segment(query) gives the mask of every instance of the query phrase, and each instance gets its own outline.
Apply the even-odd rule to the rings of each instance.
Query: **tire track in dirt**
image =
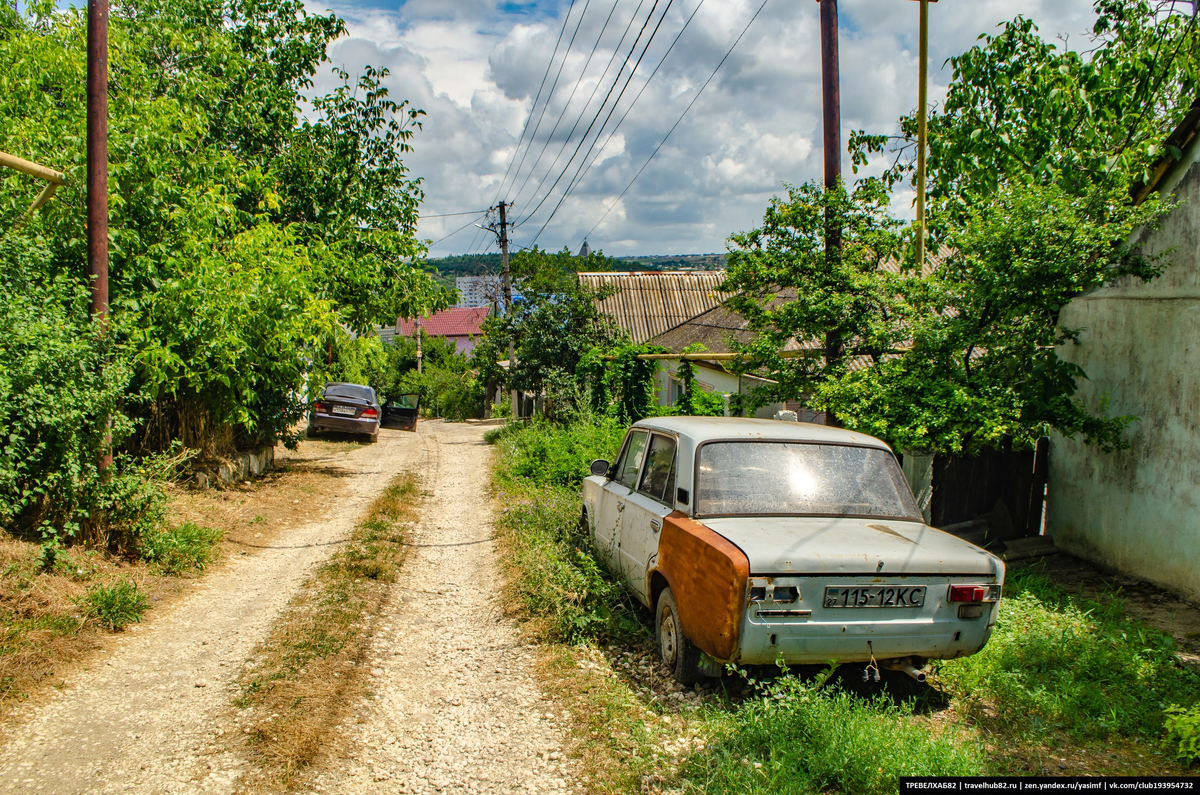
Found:
[[[425,461],[430,426],[425,424],[416,434],[383,430],[378,443],[355,450],[340,460],[349,473],[342,483],[343,501],[334,515],[281,533],[269,549],[232,559],[227,565],[203,577],[186,597],[140,626],[134,625],[109,653],[101,655],[46,703],[26,707],[14,722],[9,741],[0,751],[0,792],[104,793],[117,792],[152,793],[231,792],[246,763],[222,739],[224,718],[241,666],[304,580],[348,536],[365,509],[397,473]]]
[[[482,429],[461,424],[428,424],[430,467],[422,476],[427,493],[390,612],[376,621],[371,667],[373,695],[344,730],[347,751],[310,780],[313,791],[336,793],[473,793],[562,792],[572,790],[563,745],[567,715],[543,695],[535,674],[537,648],[522,644],[515,625],[503,614],[490,499],[487,494],[491,450],[482,442]]]

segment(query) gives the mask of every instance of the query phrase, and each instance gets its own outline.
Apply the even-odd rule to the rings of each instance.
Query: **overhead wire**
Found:
[[[572,11],[576,0],[572,0],[565,17],[553,50],[534,101],[531,107],[529,116],[527,117],[512,158],[510,158],[508,167],[501,182],[498,186],[496,196],[493,201],[494,204],[498,200],[504,184],[507,179],[512,166],[516,159],[516,155],[520,150],[522,142],[529,127],[529,123],[537,106],[547,78],[552,67],[568,23]],[[586,12],[586,4],[584,10],[577,22],[576,33],[578,32],[578,26]],[[546,104],[548,105],[553,92],[553,87],[548,95]],[[563,63],[566,63],[566,55],[569,54],[569,46],[568,51],[564,54]],[[543,106],[543,115],[545,110],[545,106]],[[536,136],[536,128],[533,135]],[[534,137],[531,136],[531,143]]]
[[[571,164],[575,159],[599,117],[604,110],[615,89],[617,84],[637,45],[649,24],[658,5],[661,0],[654,0],[654,4],[651,9],[642,27],[629,52],[626,56],[622,65],[613,84],[609,89],[605,97],[588,127],[585,131],[579,142],[563,170],[555,180],[545,195],[538,203],[536,207],[526,215],[524,219],[518,222],[515,226],[520,226],[529,220],[540,208],[553,193],[554,189],[565,175]],[[647,42],[646,47],[648,48],[652,37]],[[644,56],[646,48],[644,48],[642,54]],[[668,0],[668,4],[674,0]],[[628,79],[625,85],[628,86]]]
[[[630,72],[619,94],[610,107],[608,113],[596,134],[588,151],[580,161],[567,187],[538,232],[530,242],[530,246],[535,242],[564,203],[581,178],[581,173],[591,153],[604,130],[617,108],[651,44],[659,31],[674,0],[668,0],[667,4],[655,27],[647,41],[633,68]],[[553,185],[547,194],[547,198],[553,191]],[[570,168],[569,162],[566,168]],[[584,138],[586,141],[586,132]]]
[[[485,217],[485,213],[481,213],[462,226],[438,240],[430,244],[429,249],[437,245],[462,231],[473,224],[477,221]]]
[[[543,156],[559,127],[565,118],[577,91],[587,73],[587,70],[596,52],[603,37],[606,32],[620,0],[614,0],[607,16],[600,30],[585,62],[577,78],[569,96],[558,116],[530,170],[526,176],[513,200],[518,200],[532,175],[537,171],[537,167],[540,163]],[[581,109],[579,118],[581,118],[596,92],[594,87],[593,92],[585,103],[583,109]],[[531,150],[536,138],[536,128],[533,136],[531,138],[525,153],[526,157]],[[525,156],[522,156],[522,165],[519,165],[513,179],[514,186],[519,177]],[[602,81],[611,65],[613,59],[611,57],[609,62],[596,85]],[[625,36],[632,25],[633,19],[636,15],[636,10],[634,15],[631,19],[630,22],[622,36],[621,41],[623,41]],[[637,10],[639,10],[644,0],[641,0]],[[543,106],[543,115],[547,107]],[[613,58],[618,50],[614,50]],[[575,124],[578,125],[578,118]],[[538,126],[540,127],[540,117]],[[573,126],[572,134],[575,129]]]
[[[595,150],[596,154],[579,177],[568,185],[567,191],[568,195],[586,176],[597,162],[617,132],[659,71],[674,48],[700,9],[704,4],[705,0],[700,0],[679,31],[659,60],[654,69],[617,123],[609,133],[602,146]]]
[[[451,213],[428,215],[420,215],[419,219],[439,218],[468,215],[478,215],[486,212],[486,210],[475,210],[473,211],[467,211]]]
[[[634,176],[589,232],[587,236],[591,236],[611,211],[620,201],[634,183],[638,179],[696,102],[749,29],[766,5],[771,0],[764,0],[746,25],[688,105]]]

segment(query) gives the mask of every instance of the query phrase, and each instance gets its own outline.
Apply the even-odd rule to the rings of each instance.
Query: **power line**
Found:
[[[565,117],[573,99],[586,74],[591,61],[595,54],[613,16],[620,0],[614,0],[604,23],[601,28],[582,69],[576,80],[569,96],[558,116],[539,153],[530,170],[513,200],[516,201],[523,191],[529,180],[536,171],[547,148]],[[533,136],[532,136],[526,149],[525,156],[522,157],[522,166],[525,158],[531,150],[536,138],[536,128]],[[595,94],[595,87],[592,93],[580,113],[580,119],[587,106]],[[515,184],[517,179],[520,175],[521,166],[518,167],[513,179],[513,184]],[[622,36],[622,42],[632,24],[633,18],[631,17],[630,23],[627,27],[625,32]],[[612,58],[602,74],[601,81],[611,65]],[[547,108],[550,98],[548,98],[546,106],[543,106],[543,116]],[[563,67],[560,65],[560,75]],[[641,1],[637,9],[640,10]],[[614,57],[615,59],[616,50],[614,50]],[[541,119],[539,118],[539,128]]]
[[[665,17],[674,1],[675,0],[669,0],[656,26],[649,37],[643,50],[625,82],[620,92],[610,108],[608,114],[597,133],[587,153],[580,161],[573,176],[564,192],[537,234],[530,243],[534,243],[561,207],[567,198],[581,179],[581,173],[585,165],[590,154],[599,138],[618,106],[620,101],[637,71],[649,47],[665,19]],[[550,191],[553,192],[553,185]]]
[[[429,249],[439,244],[462,231],[473,224],[478,220],[486,216],[484,214],[479,214],[464,225],[440,239],[430,244]]]
[[[613,84],[609,89],[605,97],[588,127],[576,148],[562,171],[551,186],[545,195],[534,209],[527,214],[525,218],[517,226],[522,224],[529,220],[552,194],[555,188],[567,171],[582,147],[595,123],[606,106],[610,97],[618,82],[636,47],[647,27],[660,0],[655,0],[654,4],[651,9],[642,27],[629,52],[625,58],[621,68],[618,72]],[[650,41],[648,40],[646,46],[649,46]],[[645,52],[644,48],[643,57]]]
[[[567,193],[572,192],[596,163],[621,126],[661,68],[679,40],[706,0],[701,0],[695,8],[660,59],[656,66],[622,116],[610,132],[603,145],[596,150],[596,154],[578,179],[570,184],[567,189]]]
[[[518,140],[518,143],[501,182],[498,187],[496,197],[494,201],[498,200],[500,193],[516,158],[517,151],[520,151],[521,145],[525,135],[529,128],[529,122],[532,118],[533,112],[536,108],[547,77],[552,66],[567,25],[575,0],[572,0],[567,13],[564,17],[563,23],[553,51],[549,60],[533,104],[531,105],[531,109]],[[553,91],[552,87],[551,94],[547,96],[547,104],[548,104]],[[581,13],[579,22],[582,21],[583,15]],[[565,54],[563,61],[565,64],[566,58]],[[584,9],[584,15],[586,12],[586,5]],[[578,30],[578,22],[577,24],[576,33]],[[536,135],[536,128],[533,134]],[[545,109],[543,106],[543,114]]]
[[[476,210],[474,211],[469,211],[431,215],[420,215],[419,218],[422,219],[439,218],[468,215],[478,215],[487,212],[487,210]]]
[[[590,237],[611,211],[620,201],[632,185],[640,176],[690,110],[737,45],[761,12],[769,0],[764,0],[758,9],[718,64],[695,96],[638,171],[618,196],[588,233],[586,237]]]

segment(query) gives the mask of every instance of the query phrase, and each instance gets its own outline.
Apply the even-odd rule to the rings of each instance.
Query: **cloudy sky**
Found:
[[[584,238],[610,255],[720,252],[729,233],[753,227],[782,183],[821,179],[819,5],[811,0],[769,0],[705,90],[696,96],[763,0],[542,0],[527,3],[484,0],[338,0],[333,4],[309,1],[313,12],[331,8],[348,22],[349,34],[331,48],[332,62],[355,74],[367,64],[391,70],[387,84],[395,99],[407,99],[427,113],[408,162],[427,192],[419,235],[435,242],[431,256],[481,251],[492,235],[477,232],[472,215],[432,216],[484,210],[501,197],[515,207],[515,244],[577,248]],[[892,132],[899,116],[916,107],[918,5],[908,0],[842,0],[840,26],[843,147],[851,129]],[[1044,36],[1082,44],[1091,19],[1090,0],[944,0],[930,7],[931,101],[940,101],[950,74],[943,62],[973,45],[978,35],[1021,13],[1036,20]],[[617,200],[688,106],[694,105],[624,196]],[[896,214],[911,217],[911,194],[896,195]],[[621,101],[605,125],[608,109],[619,95]],[[641,64],[625,84],[644,48]],[[333,86],[327,77],[316,88]]]

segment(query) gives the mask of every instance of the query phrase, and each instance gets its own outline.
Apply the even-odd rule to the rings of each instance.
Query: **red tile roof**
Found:
[[[428,335],[440,337],[456,337],[477,336],[481,335],[481,326],[488,314],[489,306],[472,308],[454,308],[442,311],[422,319],[422,327]],[[412,319],[400,319],[397,324],[401,335],[410,336],[414,333],[415,323]]]

